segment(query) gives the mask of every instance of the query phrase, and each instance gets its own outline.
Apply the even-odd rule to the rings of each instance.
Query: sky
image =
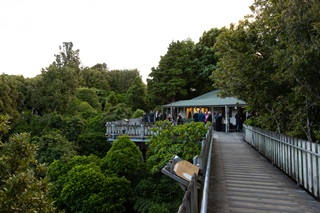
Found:
[[[21,75],[32,78],[41,73],[41,68],[47,68],[55,59],[54,55],[59,53],[59,47],[64,42],[73,42],[73,50],[80,49],[80,58],[82,66],[89,67],[105,62],[110,70],[137,69],[145,82],[153,67],[157,67],[161,56],[165,55],[171,42],[185,40],[189,38],[196,43],[205,31],[215,28],[229,27],[230,23],[236,23],[246,15],[251,13],[249,7],[255,0],[199,0],[195,1],[189,0],[14,0],[0,1],[0,74]]]

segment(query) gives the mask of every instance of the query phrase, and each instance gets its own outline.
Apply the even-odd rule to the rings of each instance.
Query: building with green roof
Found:
[[[206,113],[210,112],[214,116],[215,113],[221,112],[223,116],[223,120],[225,127],[228,127],[223,130],[227,132],[235,125],[235,115],[238,111],[243,117],[245,120],[245,115],[244,106],[247,104],[243,101],[232,97],[227,97],[225,98],[219,97],[219,90],[215,90],[189,100],[182,100],[175,102],[169,104],[163,105],[165,114],[171,114],[175,120],[179,113],[188,121],[192,120],[193,115],[196,111]]]

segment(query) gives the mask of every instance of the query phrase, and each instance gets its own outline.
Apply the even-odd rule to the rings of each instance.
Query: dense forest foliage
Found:
[[[219,59],[218,68],[212,72],[216,87],[221,88],[225,96],[234,96],[246,101],[249,110],[256,110],[259,115],[256,125],[282,133],[316,142],[320,141],[320,122],[319,118],[320,108],[320,78],[320,18],[319,14],[320,8],[320,2],[315,0],[307,1],[302,0],[286,1],[282,0],[276,1],[256,0],[252,7],[253,15],[241,21],[236,25],[231,25],[229,29],[223,29],[215,45]]]
[[[109,70],[106,63],[98,64],[92,67],[80,67],[80,50],[73,50],[73,42],[64,42],[51,65],[41,70],[41,74],[33,78],[0,74],[0,209],[6,212],[176,212],[183,196],[183,192],[175,182],[162,174],[160,170],[172,156],[177,155],[189,161],[200,151],[199,141],[207,131],[207,127],[193,122],[179,126],[174,126],[165,121],[156,124],[156,128],[165,130],[152,137],[145,161],[136,145],[127,136],[119,137],[112,145],[106,142],[104,122],[142,116],[143,111],[161,109],[161,105],[180,100],[192,98],[217,88],[221,89],[221,96],[233,96],[245,101],[247,111],[255,112],[255,116],[246,122],[268,129],[316,142],[320,140],[320,122],[318,118],[320,111],[320,85],[319,81],[320,59],[320,2],[313,0],[278,1],[256,0],[251,7],[253,14],[227,28],[218,29],[214,28],[204,32],[197,44],[189,39],[170,43],[166,54],[161,57],[158,66],[152,68],[146,84],[142,80],[138,70]]]
[[[138,147],[126,136],[120,137],[111,144],[105,140],[105,122],[134,117],[141,117],[144,111],[154,110],[161,107],[151,100],[147,90],[147,86],[142,80],[138,70],[108,70],[107,64],[98,64],[92,67],[80,67],[80,50],[73,50],[73,42],[64,42],[60,48],[60,52],[55,57],[55,61],[47,67],[41,70],[41,74],[33,78],[1,74],[0,79],[1,146],[0,151],[1,161],[0,208],[7,212],[56,212],[60,211],[69,212],[172,212],[177,210],[183,196],[183,192],[175,182],[161,173],[161,169],[174,155],[178,155],[190,161],[196,155],[200,153],[202,137],[206,134],[207,127],[202,124],[186,124],[182,126],[174,126],[166,121],[159,122],[156,127],[164,131],[151,138],[150,146],[145,159]],[[191,141],[183,137],[187,132]],[[33,198],[40,201],[32,204]],[[20,199],[14,206],[15,198]],[[195,129],[199,130],[195,132],[188,132]],[[161,153],[156,152],[161,149]]]

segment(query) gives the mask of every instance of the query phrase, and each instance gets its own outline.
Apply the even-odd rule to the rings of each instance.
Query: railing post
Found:
[[[105,125],[106,127],[106,136],[108,136],[108,133],[109,125],[107,121]]]
[[[197,184],[198,185],[197,181],[198,179],[198,175],[194,174],[193,175],[192,179],[193,183],[193,188],[192,199],[191,203],[193,204],[192,208],[192,212],[194,213],[198,213],[199,212],[198,197],[198,188]]]
[[[113,122],[111,126],[111,131],[112,139],[115,139],[115,125]]]
[[[140,134],[142,141],[144,137],[144,128],[145,128],[144,124],[141,124],[141,130]]]

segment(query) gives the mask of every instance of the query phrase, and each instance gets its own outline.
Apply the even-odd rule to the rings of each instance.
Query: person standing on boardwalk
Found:
[[[210,111],[208,113],[207,119],[206,117],[206,122],[211,122],[212,124],[212,115]]]
[[[157,121],[162,121],[163,120],[162,116],[162,112],[159,112],[158,116],[157,117]]]
[[[222,118],[223,120],[222,115],[221,111],[219,111],[218,116],[216,120],[216,131],[222,131]]]
[[[194,122],[198,122],[199,120],[199,113],[200,112],[196,111],[193,116],[193,120]]]
[[[177,123],[178,125],[182,125],[184,123],[183,120],[181,113],[179,113],[178,116]]]
[[[168,114],[168,117],[167,118],[170,123],[173,123],[173,119],[171,115],[172,114]]]
[[[205,120],[205,114],[201,111],[200,110],[199,117],[199,122],[203,122],[204,124]]]
[[[240,132],[241,131],[242,117],[240,113],[238,111],[235,116],[236,122],[236,132]]]
[[[149,123],[149,117],[147,113],[145,111],[143,114],[142,122],[145,123]]]
[[[155,122],[155,115],[153,111],[151,111],[149,115],[149,119],[152,124]]]

